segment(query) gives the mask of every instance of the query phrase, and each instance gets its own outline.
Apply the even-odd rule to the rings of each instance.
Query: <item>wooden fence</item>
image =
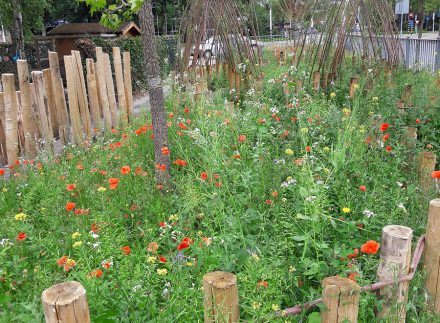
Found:
[[[120,121],[127,122],[133,105],[130,55],[129,51],[121,54],[119,47],[113,47],[113,61],[114,71],[112,71],[109,54],[103,53],[102,48],[96,47],[96,62],[92,59],[86,59],[85,73],[79,51],[72,51],[71,55],[64,56],[67,91],[66,93],[60,71],[58,54],[54,52],[49,52],[49,68],[42,71],[33,71],[29,74],[28,62],[24,60],[17,60],[17,68],[18,80],[14,74],[2,74],[1,78],[3,91],[0,95],[0,165],[4,164],[13,165],[20,155],[32,160],[41,151],[54,153],[54,145],[57,138],[63,146],[70,142],[80,145],[89,140],[98,132],[118,125]],[[18,92],[15,85],[18,84]]]

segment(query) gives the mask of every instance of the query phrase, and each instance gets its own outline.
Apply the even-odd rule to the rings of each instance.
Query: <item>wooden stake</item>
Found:
[[[315,71],[313,74],[313,84],[314,92],[317,93],[319,92],[320,84],[320,73],[319,71]]]
[[[17,111],[18,107],[15,86],[15,78],[14,74],[2,74],[2,82],[4,94],[3,96],[4,100],[5,116],[5,125],[6,147],[8,162],[9,165],[14,165],[16,160],[18,159],[19,144],[18,139],[17,120]]]
[[[321,314],[321,322],[328,323],[350,322],[352,323],[357,322],[358,315],[360,287],[353,281],[347,278],[344,278],[335,276],[325,278],[322,283],[323,287],[322,297],[325,310]]]
[[[107,89],[104,60],[102,51],[102,47],[96,47],[96,53],[97,59],[96,66],[97,76],[96,78],[98,90],[98,97],[100,101],[100,105],[102,109],[104,120],[107,128],[111,128],[112,124],[112,120],[110,110],[109,102],[107,93]]]
[[[55,98],[55,94],[52,86],[53,84],[51,74],[51,70],[49,69],[45,69],[44,71],[43,69],[43,74],[46,96],[47,94],[47,100],[50,112],[50,120],[53,133],[53,135],[55,138],[59,137],[59,132],[60,134],[57,116],[57,112]]]
[[[116,104],[116,100],[114,88],[114,84],[112,75],[112,71],[110,61],[109,55],[105,53],[106,54],[103,54],[104,63],[105,75],[105,79],[107,86],[107,94],[109,102],[110,109],[113,127],[117,127],[119,123],[119,117],[117,108]]]
[[[61,322],[70,323],[89,323],[90,321],[89,311],[86,296],[86,291],[80,283],[73,281],[71,281],[52,286],[52,287],[43,291],[42,298],[46,323],[57,323]]]
[[[28,65],[26,60],[17,60],[17,70],[19,82],[19,86],[21,95],[22,119],[22,125],[24,133],[26,155],[30,158],[35,158],[37,153],[36,146],[36,141],[38,137],[38,128],[37,124],[32,108],[32,100],[30,84],[29,79],[29,72]]]
[[[239,308],[238,295],[237,280],[235,275],[225,272],[218,271],[205,274],[203,278],[204,300],[204,323],[215,322],[228,322],[230,323],[239,321]]]
[[[119,113],[121,113],[123,118],[124,122],[128,122],[128,117],[126,109],[125,87],[124,83],[123,70],[120,50],[119,47],[113,47],[113,59],[115,71],[116,84],[117,88],[118,104]]]
[[[430,201],[428,218],[426,232],[426,237],[424,254],[424,258],[427,275],[425,285],[432,302],[432,308],[436,314],[440,314],[440,241],[440,198],[438,198]]]
[[[411,258],[411,245],[413,232],[411,228],[397,225],[388,225],[383,228],[382,233],[382,243],[380,257],[380,262],[377,271],[378,281],[395,280],[409,273]],[[406,307],[408,292],[409,282],[405,282],[394,286],[389,286],[379,291],[379,295],[383,298],[382,308],[377,317],[383,319],[390,319],[394,322],[399,322],[404,323],[406,318]]]
[[[5,109],[3,96],[3,92],[0,92],[0,165],[6,164],[7,162],[6,138],[5,131]]]
[[[59,125],[60,139],[62,144],[65,145],[69,142],[69,131],[70,125],[69,118],[64,90],[63,82],[61,77],[58,54],[55,52],[49,52],[49,61],[51,73],[52,85],[53,88],[56,107],[56,112],[57,118]]]
[[[303,84],[301,80],[297,80],[296,82],[295,91],[295,95],[298,95],[301,90],[302,90],[302,86]]]
[[[76,90],[77,83],[75,77],[75,62],[73,56],[64,56],[64,61],[66,73],[66,79],[68,94],[69,109],[72,129],[73,142],[79,145],[83,144],[83,134],[78,104],[77,89]]]
[[[130,52],[123,52],[123,58],[124,76],[124,80],[125,94],[126,102],[125,113],[129,116],[133,107],[133,99],[132,88],[131,67]]]
[[[434,187],[434,180],[431,175],[435,168],[436,162],[436,155],[431,152],[420,152],[417,157],[417,162],[419,177],[419,184],[422,191],[426,195],[430,194]]]
[[[101,118],[99,106],[98,89],[97,89],[95,65],[93,59],[89,58],[87,60],[86,58],[87,77],[88,95],[89,93],[90,108],[93,120],[93,124],[94,132],[100,131],[101,127]]]
[[[349,93],[349,97],[352,98],[354,97],[357,87],[358,89],[359,83],[359,79],[356,77],[352,77],[350,80]]]
[[[45,147],[47,152],[53,153],[53,132],[51,122],[51,115],[49,106],[48,97],[45,90],[45,86],[43,76],[43,72],[39,71],[34,71],[31,73],[33,82],[35,89],[36,100],[38,109],[39,118],[41,126],[42,132],[42,139],[43,137]]]

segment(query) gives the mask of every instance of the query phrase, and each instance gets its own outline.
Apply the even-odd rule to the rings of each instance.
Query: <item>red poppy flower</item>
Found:
[[[265,203],[268,205],[270,205],[274,202],[272,200],[268,199],[266,201],[265,199]]]
[[[160,256],[158,257],[160,262],[162,263],[166,263],[167,261],[167,260],[164,256]]]
[[[121,249],[125,255],[129,255],[131,252],[131,248],[129,246],[125,246],[121,248]]]
[[[421,121],[420,119],[416,119],[415,121],[418,125]]]
[[[257,283],[258,288],[259,287],[262,287],[267,288],[268,286],[268,282],[266,281],[261,281]]]
[[[387,123],[382,123],[379,129],[381,132],[385,132],[389,127],[389,124]]]
[[[277,191],[273,191],[271,194],[274,198],[278,197],[279,193]]]
[[[27,237],[27,235],[23,232],[21,232],[17,235],[16,240],[20,241],[24,241]]]
[[[193,244],[194,241],[190,238],[188,237],[184,237],[186,238],[183,238],[181,242],[184,243],[186,243],[190,245]]]
[[[207,172],[201,172],[200,178],[202,179],[200,180],[206,181],[208,177],[208,176]]]
[[[69,211],[73,210],[76,206],[76,204],[72,202],[67,202],[65,208],[68,212]]]
[[[187,166],[187,162],[185,160],[177,159],[173,164],[180,166]]]
[[[433,171],[431,175],[432,177],[432,178],[436,179],[440,179],[440,171]]]
[[[166,170],[166,165],[164,164],[156,164],[155,167],[156,169],[162,172],[165,172]]]
[[[366,186],[365,185],[361,185],[360,187],[359,185],[359,190],[363,192],[367,191],[366,190]]]
[[[188,248],[191,246],[186,242],[182,242],[178,245],[177,249],[180,251],[184,249]]]
[[[103,271],[100,269],[96,269],[98,270],[95,270],[89,273],[88,276],[91,277],[99,278],[103,275]]]
[[[363,253],[370,254],[376,254],[380,247],[380,244],[373,240],[368,240],[363,246],[362,244],[361,250]]]
[[[311,151],[311,147],[310,146],[306,146],[305,150],[306,148],[306,152],[310,152]]]
[[[386,142],[388,140],[389,140],[390,137],[389,134],[385,134],[383,137],[383,141]]]
[[[161,148],[161,150],[162,154],[166,156],[170,154],[170,151],[168,147],[165,147]]]
[[[387,152],[391,152],[392,151],[392,147],[391,146],[387,146],[386,148]]]
[[[246,137],[245,135],[239,135],[238,140],[241,142],[245,142],[247,138]]]
[[[72,191],[76,189],[77,185],[75,184],[67,184],[66,187],[67,191]]]
[[[126,175],[130,173],[131,172],[131,168],[128,166],[125,166],[121,167],[121,171],[120,169],[121,174]]]
[[[138,175],[142,173],[142,168],[141,167],[137,167],[135,170],[135,174]]]
[[[97,234],[99,230],[98,227],[96,223],[93,223],[91,226],[91,231],[96,234]]]
[[[356,272],[353,272],[349,273],[349,274],[347,278],[353,281],[356,281],[356,278],[359,274]]]
[[[179,128],[183,130],[187,130],[189,128],[184,124],[186,123],[180,122],[179,121],[178,126]]]
[[[68,259],[68,257],[67,256],[63,256],[56,261],[56,262],[59,266],[63,266],[66,262]]]
[[[5,170],[4,169],[0,169],[0,176],[3,176],[5,174]]]
[[[110,269],[112,265],[113,264],[109,261],[103,261],[101,264],[102,268],[106,269]]]
[[[185,113],[189,113],[190,110],[189,109],[187,106],[185,106],[184,111]]]
[[[163,228],[166,227],[166,222],[162,221],[159,223],[159,226]]]
[[[112,190],[116,189],[118,185],[119,181],[119,179],[117,178],[109,178],[109,188]]]

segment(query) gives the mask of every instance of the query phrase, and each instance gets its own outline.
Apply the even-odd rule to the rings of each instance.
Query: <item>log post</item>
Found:
[[[119,122],[119,116],[116,103],[116,99],[113,79],[112,75],[112,71],[110,61],[109,54],[105,53],[103,55],[104,63],[105,77],[105,81],[107,85],[107,95],[110,108],[111,115],[112,121],[112,125],[115,129],[118,126]]]
[[[380,262],[377,271],[378,281],[395,280],[409,273],[411,258],[411,253],[412,229],[404,226],[394,225],[388,225],[383,228],[382,233],[382,243],[380,257]],[[399,322],[404,323],[406,318],[406,307],[409,283],[408,281],[394,286],[389,286],[379,291],[379,294],[383,300],[381,311],[377,315],[378,318],[387,319],[391,319],[395,322]]]
[[[217,322],[226,322],[231,323],[239,321],[239,308],[238,295],[237,280],[235,275],[225,272],[218,271],[205,274],[203,278],[204,300],[204,323]]]
[[[319,71],[315,71],[313,74],[313,87],[315,94],[319,92],[320,84],[320,73]]]
[[[80,283],[73,281],[55,285],[50,288],[43,291],[42,296],[45,318],[47,323],[57,323],[61,322],[70,323],[89,323],[90,321],[89,310],[86,297],[86,291]]]
[[[125,90],[123,74],[123,70],[120,50],[119,47],[112,47],[113,54],[113,58],[115,73],[116,82],[117,90],[118,106],[119,112],[122,116],[124,122],[128,122],[128,116],[126,112],[126,105]]]
[[[3,92],[0,92],[0,164],[6,164],[7,162],[6,142],[5,127],[5,109],[3,97]]]
[[[86,59],[87,77],[87,84],[89,97],[91,114],[92,114],[94,132],[101,131],[101,118],[99,104],[98,92],[96,78],[96,70],[95,65],[93,59],[90,58]]]
[[[123,56],[124,78],[124,82],[125,92],[126,104],[125,113],[129,116],[133,107],[133,99],[132,88],[131,67],[130,52],[123,52]]]
[[[97,59],[96,64],[96,78],[98,90],[98,97],[103,114],[104,120],[107,128],[111,128],[112,122],[109,101],[107,91],[106,76],[104,59],[102,49],[101,47],[96,47],[96,55]]]
[[[303,84],[301,80],[297,80],[296,82],[295,91],[295,95],[298,95],[301,90],[302,90],[302,86]]]
[[[353,281],[349,279],[336,276],[325,278],[322,283],[323,287],[322,298],[325,309],[321,314],[321,323],[357,322],[359,305],[359,299],[360,287]]]
[[[9,165],[13,165],[18,158],[19,147],[18,136],[18,121],[17,114],[18,106],[15,85],[15,79],[14,74],[2,74],[2,82],[4,94],[3,97],[4,101],[5,115],[5,125],[6,147],[8,162]]]
[[[424,254],[424,258],[427,275],[425,285],[432,302],[432,308],[436,314],[440,314],[440,237],[440,198],[438,198],[430,201],[426,232],[426,237]]]
[[[44,69],[43,74],[45,90],[47,97],[48,104],[50,112],[50,120],[53,133],[53,135],[56,139],[58,137],[60,133],[59,128],[59,124],[57,116],[57,112],[55,98],[56,94],[54,93],[51,70],[49,69]]]
[[[417,157],[417,164],[419,176],[419,181],[420,187],[422,191],[425,195],[429,194],[434,188],[434,181],[431,175],[435,168],[436,162],[436,155],[431,152],[420,152]]]

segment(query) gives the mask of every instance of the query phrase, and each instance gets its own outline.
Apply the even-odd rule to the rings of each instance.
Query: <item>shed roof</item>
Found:
[[[115,30],[110,29],[104,26],[99,23],[76,23],[62,24],[56,27],[47,33],[47,36],[64,35],[99,34],[124,34],[133,27],[136,31],[140,33],[139,27],[133,22],[125,22]]]

